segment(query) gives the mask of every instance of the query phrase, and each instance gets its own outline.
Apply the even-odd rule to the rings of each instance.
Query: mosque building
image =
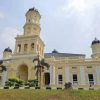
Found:
[[[38,54],[41,60],[43,57],[47,63],[50,65],[49,69],[44,69],[44,71],[41,75],[42,82],[42,86],[48,86],[48,85],[53,88],[55,88],[59,87],[64,88],[64,84],[68,82],[71,82],[74,89],[83,89],[88,90],[91,85],[93,88],[94,89],[100,89],[100,41],[97,39],[93,40],[91,44],[92,53],[91,58],[86,58],[84,54],[77,54],[65,53],[61,53],[55,50],[54,50],[50,53],[44,53],[45,44],[44,43],[40,36],[41,29],[40,24],[41,15],[40,14],[37,9],[33,8],[30,8],[26,13],[26,21],[24,26],[23,27],[24,30],[23,35],[17,35],[15,39],[16,39],[15,48],[14,53],[9,47],[4,50],[3,55],[3,66],[4,64],[7,68],[7,74],[5,79],[13,77],[16,77],[23,80],[25,82],[29,81],[27,80],[32,80],[36,79],[36,71],[34,68],[35,64],[33,63],[33,59],[37,57]],[[0,73],[0,79],[1,85],[4,85],[4,79],[2,82],[3,77],[5,77],[6,76],[2,73]]]

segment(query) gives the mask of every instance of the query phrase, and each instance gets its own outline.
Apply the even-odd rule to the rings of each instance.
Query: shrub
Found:
[[[16,78],[9,78],[8,81],[5,82],[5,86],[10,86],[10,87],[15,85],[20,86],[23,84],[23,81]]]
[[[19,84],[19,86],[23,85],[23,81],[21,80],[19,80],[15,83]]]
[[[16,83],[16,84],[14,85],[19,87],[20,85]]]
[[[19,81],[15,78],[9,78],[8,80],[15,83]]]
[[[65,83],[64,87],[65,85],[65,89],[72,89],[72,83],[70,82],[66,83]]]
[[[6,81],[5,84],[5,86],[11,86],[9,87],[14,86],[14,83],[10,81]]]
[[[29,83],[26,83],[23,85],[28,86],[29,86]]]
[[[38,82],[36,81],[38,80],[28,80],[28,83],[30,87],[36,87]]]

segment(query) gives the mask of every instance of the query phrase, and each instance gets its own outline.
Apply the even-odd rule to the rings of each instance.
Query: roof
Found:
[[[5,49],[4,52],[12,52],[12,51],[9,47]]]
[[[85,57],[85,55],[83,54],[77,54],[65,53],[46,53],[43,55],[47,58],[54,56],[55,57],[80,57],[81,56]]]
[[[30,8],[29,11],[34,11],[38,12],[38,10],[33,7],[34,8]]]
[[[92,42],[92,45],[100,43],[100,39],[99,41],[96,37]]]
[[[36,12],[40,17],[41,19],[41,16],[39,12],[36,8],[32,7],[34,8],[31,8],[27,11],[26,16],[28,12]]]

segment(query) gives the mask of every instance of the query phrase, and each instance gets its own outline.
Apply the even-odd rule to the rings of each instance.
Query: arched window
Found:
[[[31,46],[31,50],[34,50],[34,43],[32,43]]]
[[[21,52],[21,44],[19,44],[18,43],[17,52]]]
[[[24,45],[24,50],[26,53],[27,50],[27,46],[29,45],[25,44]]]
[[[30,19],[27,21],[30,22]]]

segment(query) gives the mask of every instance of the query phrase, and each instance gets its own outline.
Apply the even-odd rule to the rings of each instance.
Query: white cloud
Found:
[[[67,2],[62,6],[62,10],[67,13],[71,12],[69,11],[74,11],[78,13],[83,14],[89,10],[95,8],[95,6],[99,6],[100,4],[100,0],[69,0],[69,3],[68,0],[64,0]]]
[[[17,29],[9,27],[5,28],[1,33],[0,31],[0,47],[3,47],[1,48],[0,49],[0,57],[1,59],[2,55],[3,50],[9,46],[12,50],[14,50],[15,44],[15,38],[17,34],[21,34],[20,33]]]
[[[78,12],[83,12],[85,9],[86,11],[87,5],[85,1],[86,0],[70,0],[70,2],[65,4],[62,9],[66,12],[67,12],[72,9],[73,10],[80,11]]]

